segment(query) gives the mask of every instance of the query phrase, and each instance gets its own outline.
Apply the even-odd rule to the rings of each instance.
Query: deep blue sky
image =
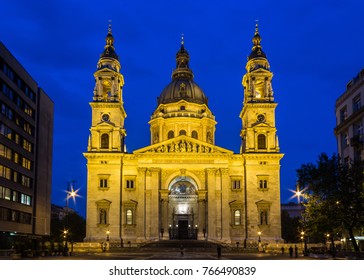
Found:
[[[52,201],[59,205],[65,205],[65,192],[68,181],[75,180],[83,198],[78,198],[75,209],[84,215],[86,200],[86,161],[82,154],[86,150],[91,120],[91,110],[89,104],[92,98],[94,83],[93,73],[100,54],[103,50],[109,20],[111,20],[116,49],[120,59],[125,80],[124,97],[126,113],[127,147],[129,151],[149,145],[149,119],[156,106],[156,98],[171,79],[171,73],[175,66],[175,55],[180,45],[181,33],[185,34],[185,45],[190,54],[190,65],[195,75],[195,80],[209,97],[209,105],[217,119],[216,144],[239,153],[241,121],[239,117],[243,99],[242,77],[245,73],[246,58],[251,51],[255,22],[258,18],[263,49],[267,55],[274,75],[273,84],[275,99],[279,104],[276,111],[276,121],[281,149],[285,156],[281,162],[281,186],[282,202],[287,202],[292,194],[288,189],[294,189],[296,178],[295,170],[305,163],[315,161],[320,152],[336,153],[336,142],[333,131],[335,124],[334,106],[336,98],[344,92],[346,84],[363,68],[364,54],[363,50],[364,42],[362,13],[364,9],[364,1],[213,1],[184,0],[124,1],[117,0],[95,1],[65,0],[61,1],[13,0],[1,2],[0,39],[54,101],[55,109]]]

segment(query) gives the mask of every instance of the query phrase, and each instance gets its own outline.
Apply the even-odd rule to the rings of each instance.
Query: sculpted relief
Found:
[[[190,142],[182,139],[182,140],[173,141],[173,142],[167,144],[163,144],[157,147],[149,149],[145,152],[150,152],[169,153],[167,152],[174,153],[205,153],[218,152],[217,150],[212,147],[206,145]]]

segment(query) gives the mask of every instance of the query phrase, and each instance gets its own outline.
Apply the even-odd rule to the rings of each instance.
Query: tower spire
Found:
[[[184,35],[182,32],[181,37],[181,45],[179,50],[176,55],[176,68],[173,72],[172,77],[172,79],[175,79],[183,77],[189,79],[193,79],[193,75],[192,71],[189,67],[189,58],[190,60],[189,54],[185,48],[184,45]]]

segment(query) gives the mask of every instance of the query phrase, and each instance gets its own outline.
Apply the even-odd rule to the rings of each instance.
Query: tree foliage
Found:
[[[355,252],[360,250],[354,238],[354,231],[364,226],[364,189],[363,185],[364,181],[364,164],[361,162],[355,162],[348,164],[342,164],[338,156],[334,155],[330,158],[327,154],[323,153],[318,158],[316,164],[311,163],[302,165],[297,171],[298,181],[301,186],[307,189],[305,198],[306,198],[305,212],[303,216],[305,229],[312,234],[321,234],[324,238],[324,234],[329,234],[333,246],[334,238],[334,234],[341,232],[346,232],[352,241]]]

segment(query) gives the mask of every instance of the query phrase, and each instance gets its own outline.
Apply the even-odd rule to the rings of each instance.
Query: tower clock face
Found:
[[[108,122],[110,118],[108,114],[103,114],[101,118],[102,118],[102,121]]]
[[[257,121],[260,122],[264,122],[265,120],[265,116],[263,114],[259,114],[258,116],[257,114]]]

